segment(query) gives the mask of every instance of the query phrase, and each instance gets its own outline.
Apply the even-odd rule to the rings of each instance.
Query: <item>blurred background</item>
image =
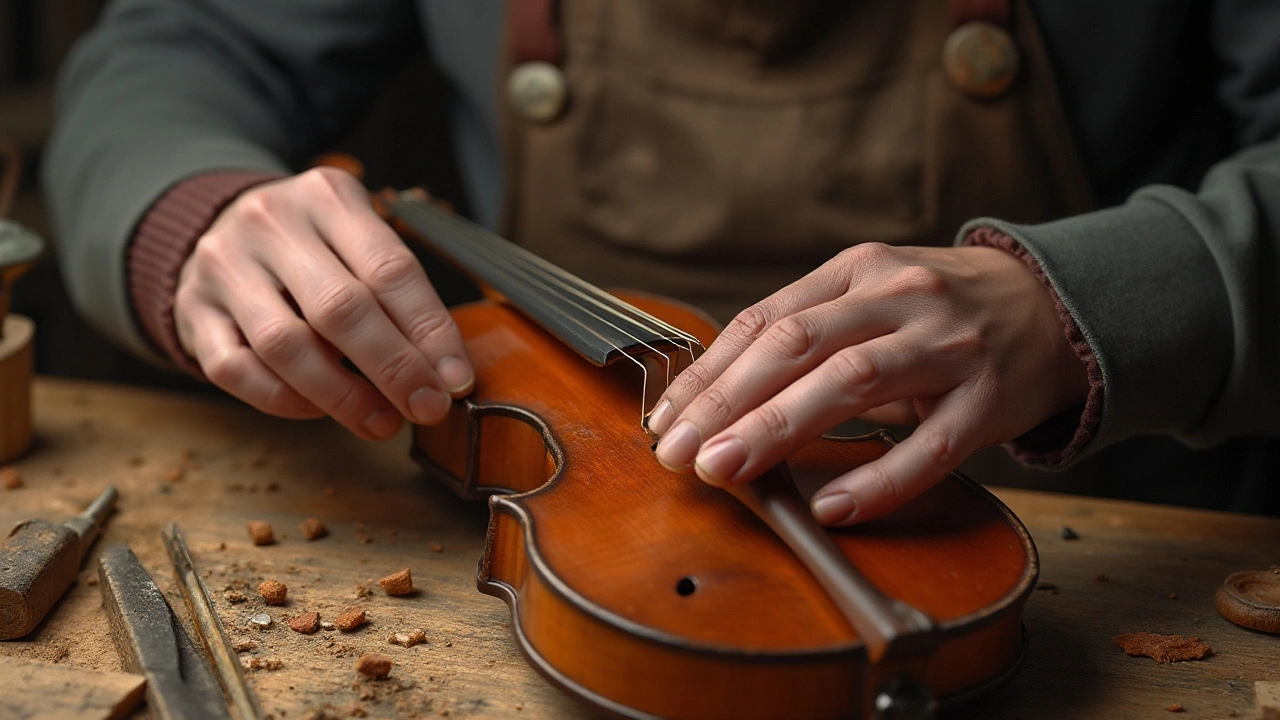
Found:
[[[0,142],[15,145],[21,158],[21,181],[10,218],[41,234],[49,248],[43,257],[14,287],[14,312],[33,318],[36,324],[36,368],[38,373],[186,389],[209,389],[196,381],[151,366],[117,349],[79,319],[67,298],[55,262],[56,242],[39,190],[40,160],[53,121],[54,89],[59,68],[78,38],[91,28],[110,0],[0,0]],[[464,210],[449,143],[447,121],[438,101],[445,88],[423,58],[418,58],[407,68],[389,69],[389,87],[361,124],[333,148],[354,154],[365,164],[367,184],[372,188],[420,185]],[[448,301],[459,301],[473,295],[468,285],[448,269],[425,257],[428,270]]]

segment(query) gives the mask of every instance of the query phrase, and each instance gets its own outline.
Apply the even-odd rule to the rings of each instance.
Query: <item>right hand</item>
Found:
[[[404,417],[418,424],[435,424],[447,416],[452,397],[467,394],[475,380],[459,331],[412,253],[373,209],[361,181],[337,168],[319,168],[249,189],[226,207],[196,245],[181,271],[174,299],[174,317],[179,341],[212,383],[267,414],[300,419],[329,415],[362,439],[385,439],[397,433]],[[364,376],[343,367],[346,357]]]

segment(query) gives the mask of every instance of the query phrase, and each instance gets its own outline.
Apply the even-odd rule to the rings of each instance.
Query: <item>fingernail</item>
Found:
[[[461,359],[453,356],[448,356],[441,359],[436,366],[436,371],[450,394],[463,394],[470,390],[474,383],[474,373],[470,365]]]
[[[698,453],[695,464],[699,474],[704,480],[717,484],[723,484],[735,475],[747,459],[747,449],[744,442],[739,437],[730,437],[715,442],[704,448]]]
[[[813,515],[822,525],[829,525],[849,518],[857,509],[856,503],[851,495],[841,492],[837,492],[813,498],[811,505]]]
[[[675,418],[675,415],[672,404],[666,400],[662,400],[649,416],[646,423],[647,430],[655,435],[661,436],[668,429]]]
[[[655,454],[659,462],[668,469],[679,472],[688,471],[701,442],[698,429],[689,421],[682,421],[674,426],[663,438],[658,444]]]
[[[434,424],[446,416],[451,405],[451,399],[440,391],[429,387],[422,387],[415,391],[409,399],[409,408],[415,422],[419,424]]]
[[[363,424],[363,428],[372,436],[379,439],[384,439],[392,436],[398,431],[403,420],[398,413],[380,407],[368,415]]]

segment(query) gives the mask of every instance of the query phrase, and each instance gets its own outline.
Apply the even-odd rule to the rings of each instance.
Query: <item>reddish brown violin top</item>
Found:
[[[852,574],[873,588],[861,601],[888,617],[886,636],[855,614],[863,605],[842,603],[769,525],[730,494],[659,466],[640,418],[646,375],[625,354],[679,358],[680,336],[641,342],[649,351],[623,348],[601,366],[572,346],[581,316],[558,329],[544,317],[493,299],[454,310],[478,375],[475,389],[440,426],[416,428],[414,453],[427,469],[465,496],[492,495],[487,547],[478,569],[479,589],[509,602],[518,643],[534,666],[559,686],[600,707],[630,717],[715,718],[873,718],[889,704],[897,717],[928,717],[933,697],[946,703],[984,689],[1013,671],[1023,648],[1021,609],[1034,583],[1038,566],[1034,546],[1018,519],[980,486],[954,474],[892,516],[829,535]],[[882,455],[893,442],[885,435],[849,440],[824,439],[808,444],[768,481],[804,509],[802,495],[850,468]],[[631,294],[629,303],[709,344],[715,326],[693,309],[659,298]],[[402,233],[437,237],[462,220],[421,222],[420,200],[398,202],[394,214]],[[501,258],[509,274],[526,260]],[[492,289],[493,273],[475,272]],[[498,287],[506,299],[525,292]],[[620,325],[611,308],[600,314]],[[464,224],[465,234],[484,232]]]

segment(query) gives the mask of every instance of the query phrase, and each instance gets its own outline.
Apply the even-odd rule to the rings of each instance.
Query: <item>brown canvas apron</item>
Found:
[[[948,245],[963,221],[985,214],[1017,222],[1042,221],[1090,209],[1091,193],[1059,102],[1046,51],[1026,5],[1016,5],[1009,21],[1023,61],[1016,83],[997,100],[976,100],[961,93],[943,73],[942,49],[955,23],[938,0],[863,2],[808,0],[561,0],[556,17],[561,67],[568,84],[568,105],[549,123],[523,119],[500,92],[507,167],[504,231],[523,246],[601,286],[646,289],[699,305],[722,320],[805,274],[846,247],[869,240],[902,245]]]
[[[1093,198],[1059,99],[1046,48],[1025,2],[1015,2],[1006,17],[1022,62],[1013,86],[995,100],[967,97],[947,77],[942,58],[944,44],[962,18],[953,17],[963,2],[930,0],[560,0],[552,29],[556,38],[521,37],[538,52],[556,55],[568,84],[568,103],[554,120],[535,123],[519,115],[500,91],[506,159],[505,232],[532,251],[601,286],[645,289],[698,305],[722,321],[800,277],[851,244],[874,241],[902,245],[950,245],[962,222],[989,215],[1016,222],[1038,222],[1090,210]],[[1028,470],[998,447],[977,454],[960,469],[983,482],[1099,493],[1105,477],[1096,456],[1060,474]],[[508,37],[506,71],[512,68],[513,44]],[[529,0],[548,9],[550,0]]]

